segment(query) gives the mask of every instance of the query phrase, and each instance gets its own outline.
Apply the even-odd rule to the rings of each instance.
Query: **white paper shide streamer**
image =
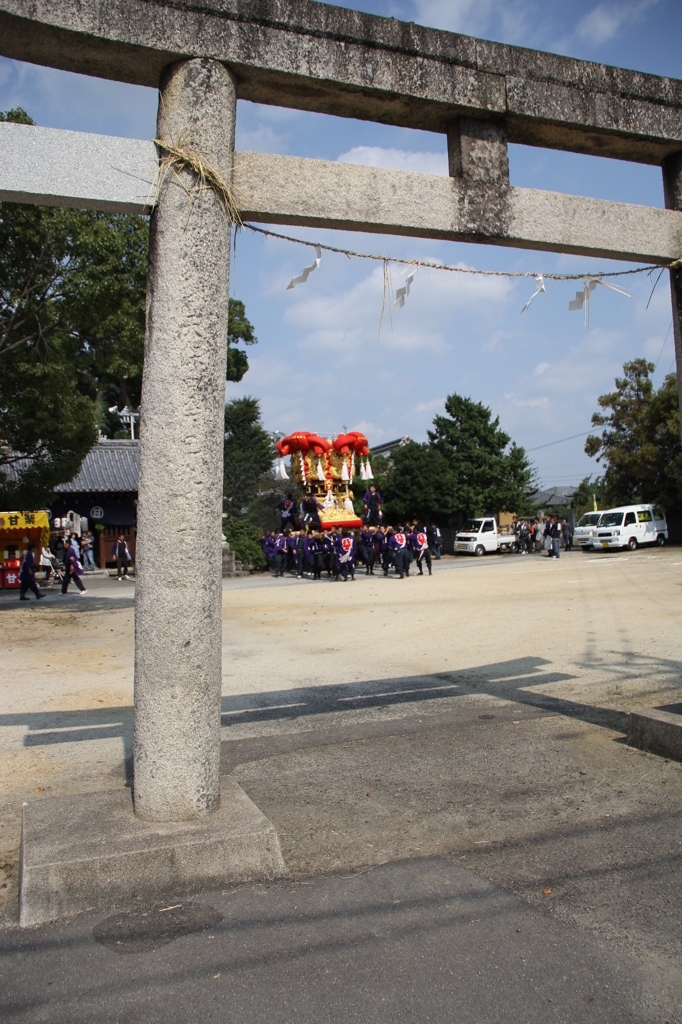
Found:
[[[415,276],[416,270],[412,270],[405,279],[405,284],[396,290],[396,296],[394,304],[394,308],[397,309],[403,308],[406,298],[410,293],[410,288]]]
[[[297,285],[305,283],[311,273],[319,267],[321,260],[322,251],[319,245],[315,247],[316,255],[316,259],[311,265],[304,268],[300,275],[293,277],[287,287],[287,290],[292,289]]]
[[[289,477],[286,471],[285,463],[283,458],[280,458],[277,465],[275,469],[275,478],[282,480],[288,480]]]
[[[589,329],[590,323],[590,314],[591,294],[598,284],[626,297],[631,298],[630,294],[626,291],[618,286],[607,283],[598,278],[590,277],[583,278],[584,284],[583,289],[577,292],[574,300],[569,301],[568,307],[569,311],[578,311],[582,310],[584,315],[584,326]]]
[[[521,311],[521,315],[529,308],[538,294],[547,292],[546,291],[543,274],[534,274],[534,279],[536,283],[536,290],[527,302],[526,302]]]

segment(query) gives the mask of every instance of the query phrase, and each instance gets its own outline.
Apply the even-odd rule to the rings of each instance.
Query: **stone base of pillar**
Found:
[[[73,916],[86,911],[120,909],[139,899],[174,897],[199,890],[229,884],[283,877],[286,873],[276,829],[230,776],[222,777],[220,809],[200,821],[148,823],[135,816],[129,789],[31,801],[23,806],[20,872],[20,926],[28,926]]]
[[[230,548],[229,544],[224,544],[222,550],[222,577],[225,578],[245,575],[249,574],[244,569],[242,563],[236,559],[234,552]]]

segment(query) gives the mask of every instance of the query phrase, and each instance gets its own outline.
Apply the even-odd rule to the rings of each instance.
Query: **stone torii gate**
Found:
[[[92,0],[72,4],[57,0],[0,0],[0,53],[11,58],[160,89],[157,136],[200,154],[232,184],[245,220],[468,241],[667,265],[682,256],[682,82],[472,38],[303,0]],[[0,130],[0,200],[152,214],[140,451],[135,678],[134,797],[138,845],[164,832],[166,864],[178,864],[177,843],[220,817],[221,539],[222,446],[229,261],[230,222],[216,194],[207,188],[189,195],[197,176],[187,167],[167,178],[150,206],[150,188],[160,155],[153,143],[2,123]],[[233,152],[237,98],[427,130],[447,135],[450,178],[290,157]],[[666,210],[513,187],[509,184],[508,141],[662,166]],[[51,826],[45,815],[31,832],[25,815],[21,918],[25,924],[98,903],[102,873],[82,900],[52,856],[52,883],[44,882]],[[168,885],[282,872],[281,854],[270,836],[267,856],[245,868],[164,868]],[[682,269],[671,271],[678,380],[682,382]],[[245,795],[229,791],[231,814],[245,814]],[[129,835],[117,853],[131,873],[138,861],[125,860]],[[193,566],[176,562],[180,548],[193,551]],[[153,827],[142,822],[184,822],[183,827]],[[60,883],[71,894],[60,901],[54,892]],[[31,860],[31,843],[43,850]]]

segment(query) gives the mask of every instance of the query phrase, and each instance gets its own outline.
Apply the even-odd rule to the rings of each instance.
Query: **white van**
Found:
[[[573,538],[573,542],[575,546],[585,550],[591,550],[595,543],[597,528],[603,512],[597,511],[584,514],[578,522],[575,528]]]
[[[664,513],[660,507],[651,505],[632,505],[611,509],[602,513],[593,542],[593,547],[607,549],[614,548],[635,550],[640,544],[655,544],[662,545],[668,540],[668,528]]]

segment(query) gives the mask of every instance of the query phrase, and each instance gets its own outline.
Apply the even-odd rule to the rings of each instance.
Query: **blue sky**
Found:
[[[383,278],[380,264],[327,254],[305,285],[287,292],[286,283],[310,261],[310,250],[242,231],[237,240],[230,293],[244,300],[260,342],[249,353],[251,368],[241,385],[228,385],[228,395],[255,394],[261,401],[266,427],[284,431],[304,429],[330,434],[345,429],[365,429],[372,445],[405,434],[421,441],[446,395],[456,391],[488,404],[514,439],[530,450],[543,485],[574,483],[599,467],[583,453],[583,439],[550,443],[588,430],[598,395],[610,389],[624,361],[643,355],[657,364],[657,382],[674,367],[669,288],[665,275],[646,309],[652,284],[646,275],[624,279],[631,299],[598,289],[593,301],[591,330],[584,328],[581,314],[567,310],[576,285],[552,282],[523,317],[518,313],[533,290],[532,282],[463,276],[420,269],[404,308],[385,318],[379,335]],[[682,78],[682,4],[677,0],[544,0],[355,0],[340,5],[502,41],[674,77]],[[239,102],[237,148],[447,174],[445,137],[434,134]],[[21,104],[40,125],[139,138],[153,138],[157,92],[0,59],[0,110]],[[510,159],[512,184],[662,207],[661,169],[512,145]],[[625,268],[626,264],[509,249],[295,228],[289,233],[363,251],[491,269],[572,272]],[[394,288],[401,283],[399,266],[392,270]]]

